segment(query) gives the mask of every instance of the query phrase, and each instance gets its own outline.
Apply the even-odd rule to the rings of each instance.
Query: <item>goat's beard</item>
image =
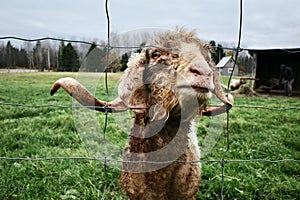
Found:
[[[191,88],[187,88],[185,89],[181,89],[178,95],[179,97],[179,102],[181,109],[181,118],[185,120],[190,120],[196,116],[199,112],[200,108],[203,105],[207,104],[207,101],[212,97],[212,93],[211,92],[207,92],[203,93],[197,92]]]
[[[151,84],[150,89],[154,91],[159,91],[156,95],[150,96],[150,106],[154,111],[151,115],[151,121],[154,121],[163,119],[167,119],[170,115],[181,118],[184,122],[185,121],[189,120],[196,116],[199,112],[199,108],[209,100],[212,96],[211,92],[200,93],[194,90],[192,87],[176,89],[171,89],[167,87],[157,84]],[[157,95],[162,93],[164,95]]]

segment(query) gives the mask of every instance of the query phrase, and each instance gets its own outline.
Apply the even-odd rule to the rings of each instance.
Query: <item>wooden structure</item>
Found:
[[[226,56],[225,58],[224,56],[216,66],[217,70],[219,71],[222,76],[230,76],[232,72],[234,65],[234,59],[233,61],[232,56]],[[233,76],[237,76],[238,75],[238,71],[239,71],[238,67],[236,64],[233,74]]]
[[[254,90],[262,86],[267,86],[271,87],[274,86],[274,81],[272,84],[272,80],[277,79],[277,81],[280,77],[281,72],[280,65],[284,64],[292,68],[295,78],[293,85],[293,90],[300,91],[300,48],[296,48],[292,49],[262,49],[258,50],[254,49],[248,51],[253,58],[254,62],[253,61],[254,76],[260,80],[255,80],[254,86]]]

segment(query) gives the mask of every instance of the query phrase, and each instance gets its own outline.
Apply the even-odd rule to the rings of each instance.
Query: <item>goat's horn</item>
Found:
[[[214,92],[217,97],[225,104],[231,108],[232,104],[233,106],[234,101],[233,97],[230,95],[230,97],[228,93],[227,95],[223,90],[222,86],[219,80],[219,76],[217,71],[214,68],[213,73],[213,80],[215,88],[214,87]]]
[[[62,78],[56,81],[52,86],[50,94],[53,95],[57,92],[60,87],[61,87],[82,105],[87,107],[91,109],[103,112],[107,111],[110,112],[120,112],[124,111],[128,109],[124,103],[120,98],[116,98],[116,99],[110,102],[108,102],[102,101],[93,96],[86,88],[77,81],[75,79],[71,78],[67,77],[69,78]]]
[[[229,103],[225,103],[224,105],[218,106],[207,106],[203,108],[205,109],[201,108],[200,109],[200,115],[209,116],[214,116],[224,113],[229,110],[232,106],[234,101],[233,98],[234,97],[230,94],[227,95],[228,102],[231,102]]]
[[[219,80],[218,72],[214,69],[213,72],[213,80],[215,88],[213,92],[214,92],[217,97],[225,104],[221,106],[207,106],[204,110],[200,109],[201,114],[207,116],[212,116],[221,114],[229,110],[232,106],[234,102],[234,100],[233,96],[224,92],[221,84]]]

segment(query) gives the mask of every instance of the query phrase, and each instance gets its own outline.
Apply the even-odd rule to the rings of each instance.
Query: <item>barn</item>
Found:
[[[232,72],[234,65],[234,61],[232,57],[233,56],[226,56],[225,58],[224,56],[216,66],[217,70],[219,71],[222,76],[230,76]],[[233,76],[237,76],[238,74],[238,66],[235,66],[233,74]]]
[[[263,49],[265,50],[260,49],[256,49],[248,50],[250,55],[253,57],[253,66],[255,77],[260,80],[255,81],[254,85],[254,89],[262,88],[260,86],[266,86],[271,87],[276,84],[276,80],[278,81],[280,77],[281,72],[280,65],[284,64],[292,68],[295,78],[293,85],[293,90],[299,92],[300,92],[300,48],[295,48],[291,49]]]

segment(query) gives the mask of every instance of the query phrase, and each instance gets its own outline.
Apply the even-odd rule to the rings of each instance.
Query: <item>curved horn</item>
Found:
[[[234,102],[233,96],[230,94],[226,95],[229,97],[226,97],[229,103],[223,104],[225,105],[217,106],[207,106],[200,108],[200,117],[201,115],[206,116],[214,116],[227,112],[232,106]]]
[[[50,95],[54,95],[59,89],[61,87],[82,105],[85,106],[90,109],[99,111],[104,112],[108,110],[108,112],[120,112],[125,111],[128,109],[124,103],[119,97],[114,100],[110,102],[108,102],[102,101],[93,96],[86,88],[73,78],[68,77],[66,78],[62,78],[56,81],[53,85],[51,89]]]
[[[218,71],[217,71],[214,66],[213,71],[213,82],[215,87],[213,92],[214,92],[215,95],[225,104],[231,108],[234,102],[234,100],[232,96],[227,96],[229,95],[224,92],[220,82],[219,79]]]
[[[200,113],[205,116],[213,116],[218,115],[224,113],[229,110],[233,106],[234,102],[234,99],[232,95],[228,93],[228,94],[224,92],[220,82],[219,79],[218,71],[213,66],[213,79],[214,85],[215,87],[213,92],[224,104],[225,105],[217,106],[206,106],[203,110],[203,107],[200,111]]]

